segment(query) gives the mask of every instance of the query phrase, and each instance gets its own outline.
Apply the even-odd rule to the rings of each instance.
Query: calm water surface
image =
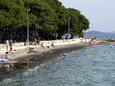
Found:
[[[108,45],[110,46],[105,45],[91,46],[81,50],[73,51],[70,53],[65,53],[65,55],[64,56],[60,57],[58,57],[59,59],[58,58],[55,62],[48,64],[48,65],[41,68],[38,66],[33,69],[29,69],[23,72],[16,75],[16,79],[15,80],[7,79],[0,81],[0,86],[115,86],[115,48],[114,44],[112,45]],[[65,58],[61,58],[63,57]]]

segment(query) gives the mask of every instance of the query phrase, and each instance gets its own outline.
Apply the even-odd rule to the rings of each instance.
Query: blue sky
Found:
[[[90,29],[96,30],[100,31],[107,32],[115,31],[115,0],[58,0],[62,2],[64,6],[68,8],[71,7],[69,8],[74,8],[80,10],[82,14],[83,14],[89,19],[90,23]]]

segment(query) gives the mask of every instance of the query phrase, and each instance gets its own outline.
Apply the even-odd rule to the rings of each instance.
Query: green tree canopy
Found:
[[[30,9],[29,14],[29,24],[30,28],[37,28],[35,29],[41,30],[45,32],[62,34],[67,33],[68,23],[68,18],[71,17],[70,23],[71,27],[70,33],[74,35],[77,35],[82,36],[84,30],[87,30],[89,27],[89,22],[87,18],[83,15],[79,12],[81,11],[71,8],[65,8],[59,0],[0,0],[0,28],[1,30],[5,28],[10,28],[8,29],[16,31],[20,28],[26,27],[27,23],[27,11],[28,7]]]

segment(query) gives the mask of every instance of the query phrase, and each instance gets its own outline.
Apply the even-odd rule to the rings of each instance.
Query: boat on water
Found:
[[[110,40],[111,42],[115,42],[115,40]]]
[[[107,41],[111,42],[115,42],[115,40],[113,39],[108,39]]]

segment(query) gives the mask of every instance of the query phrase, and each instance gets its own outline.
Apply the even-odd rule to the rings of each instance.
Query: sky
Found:
[[[73,8],[77,9],[81,11],[81,14],[85,15],[89,20],[90,22],[90,30],[93,30],[107,32],[112,32],[114,31],[115,33],[115,0],[58,0],[61,1],[66,8]]]

